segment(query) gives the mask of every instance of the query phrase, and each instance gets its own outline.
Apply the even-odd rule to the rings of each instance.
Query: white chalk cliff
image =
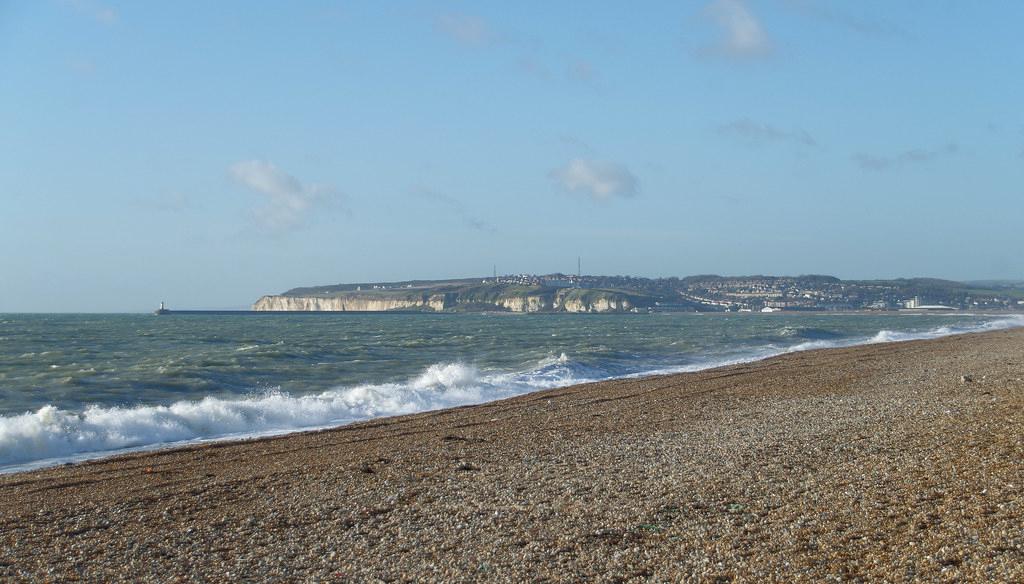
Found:
[[[254,311],[354,311],[358,312],[431,309],[439,312],[446,308],[444,295],[435,295],[411,299],[380,297],[371,297],[351,295],[331,297],[312,297],[269,295],[259,299],[252,307]]]
[[[614,292],[605,292],[583,295],[575,294],[569,289],[561,289],[553,292],[500,296],[489,302],[472,301],[460,298],[459,293],[425,293],[421,296],[393,296],[368,294],[355,292],[330,296],[310,296],[270,295],[260,298],[251,308],[256,311],[317,311],[376,312],[409,310],[442,311],[456,308],[461,304],[472,304],[474,309],[486,309],[486,305],[493,305],[495,310],[505,310],[518,313],[557,312],[581,313],[622,312],[630,310],[635,306],[628,296]]]

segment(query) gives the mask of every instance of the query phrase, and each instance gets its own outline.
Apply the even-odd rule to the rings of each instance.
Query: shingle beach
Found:
[[[702,372],[572,386],[475,406],[376,420],[326,431],[133,455],[0,477],[0,579],[32,581],[258,581],[391,582],[412,581],[561,582],[1024,581],[1024,328],[931,340],[804,352]]]

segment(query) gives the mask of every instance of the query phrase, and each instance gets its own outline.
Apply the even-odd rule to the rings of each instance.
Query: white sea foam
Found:
[[[538,384],[527,374],[481,375],[475,367],[457,363],[431,365],[421,374],[405,383],[369,384],[332,389],[316,395],[292,396],[278,389],[239,399],[209,397],[196,401],[182,401],[166,406],[140,406],[128,408],[91,406],[80,412],[61,410],[49,404],[34,412],[0,418],[0,472],[86,459],[119,451],[221,438],[234,438],[327,427],[380,416],[398,415],[488,401],[573,382],[573,377],[552,378]]]
[[[939,327],[925,331],[917,332],[909,332],[881,330],[865,342],[869,343],[879,343],[929,339],[960,334],[1000,330],[1024,326],[1024,315],[1011,315],[1006,317],[971,326],[959,326],[953,325]]]
[[[495,400],[543,389],[613,377],[577,364],[564,354],[548,356],[523,372],[482,372],[469,364],[441,363],[432,365],[417,376],[402,383],[371,384],[334,388],[319,394],[292,396],[280,389],[233,399],[209,397],[196,401],[180,401],[167,406],[112,407],[90,406],[79,412],[62,410],[50,405],[19,415],[0,417],[0,473],[99,457],[114,453],[210,440],[266,435],[326,427],[382,416],[398,415]],[[917,332],[880,331],[869,337],[828,340],[813,340],[786,346],[767,345],[741,353],[715,357],[676,367],[654,367],[625,375],[629,377],[689,371],[761,359],[788,352],[864,344],[934,338],[956,334],[1024,326],[1024,316],[1014,316],[969,327],[948,326]]]

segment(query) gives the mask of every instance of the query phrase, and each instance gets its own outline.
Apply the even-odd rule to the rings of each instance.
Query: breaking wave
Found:
[[[499,373],[483,374],[473,366],[460,363],[442,363],[431,365],[419,375],[402,383],[368,384],[336,388],[318,394],[293,396],[279,388],[241,398],[206,397],[197,401],[181,401],[165,406],[110,407],[90,406],[79,412],[59,409],[51,405],[19,415],[0,417],[0,473],[99,457],[120,452],[219,439],[252,437],[328,427],[383,416],[399,415],[496,400],[542,389],[566,385],[589,380],[577,374],[577,368],[564,354],[540,362],[536,368],[523,373]]]
[[[197,401],[181,401],[165,406],[107,407],[93,405],[75,413],[49,405],[25,414],[0,417],[0,472],[11,472],[122,453],[213,440],[260,436],[335,426],[370,418],[411,413],[497,400],[538,390],[597,380],[699,370],[723,365],[756,360],[788,352],[864,344],[923,339],[1024,326],[1024,316],[1015,316],[971,326],[947,326],[916,332],[880,331],[869,337],[826,339],[817,333],[792,335],[800,343],[774,344],[734,348],[730,353],[687,358],[685,363],[637,362],[629,368],[607,363],[581,363],[564,354],[548,356],[520,372],[483,371],[465,363],[436,363],[405,382],[338,387],[313,395],[293,395],[278,389],[233,399],[207,397]]]
[[[785,326],[779,332],[780,337],[798,338],[814,340],[823,340],[840,338],[844,335],[838,332],[820,328],[807,327]]]

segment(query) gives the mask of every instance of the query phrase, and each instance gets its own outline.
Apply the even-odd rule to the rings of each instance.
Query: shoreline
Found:
[[[702,372],[742,364],[755,363],[786,354],[826,349],[855,347],[888,342],[907,342],[917,340],[941,338],[958,334],[974,334],[991,330],[1005,330],[1019,327],[1024,328],[1024,322],[1012,322],[1008,319],[987,321],[982,327],[997,324],[995,328],[940,332],[936,330],[909,332],[896,331],[879,341],[879,335],[887,331],[880,331],[873,337],[853,337],[833,341],[825,340],[806,340],[791,346],[779,348],[771,351],[757,352],[734,358],[707,361],[700,365],[685,366],[656,369],[592,381],[578,381],[570,384],[536,389],[519,395],[528,395],[543,391],[567,387],[583,383],[597,383],[634,380],[640,381],[667,375]],[[86,451],[10,464],[0,467],[0,477],[8,475],[97,461],[121,456],[180,449],[198,445],[225,442],[241,442],[334,429],[365,422],[399,416],[404,414],[387,414],[380,416],[340,422],[336,421],[315,425],[279,428],[257,431],[246,431],[181,439],[173,442],[159,442],[114,449]],[[514,397],[510,397],[465,404],[456,407],[479,405]],[[412,414],[436,411],[440,409],[426,409]]]
[[[14,578],[71,577],[124,580],[215,578],[443,579],[626,579],[727,578],[775,580],[837,576],[876,579],[950,578],[1013,579],[1024,576],[1024,536],[1018,528],[1024,513],[1023,363],[1024,328],[922,340],[803,351],[698,372],[606,381],[545,390],[495,402],[366,421],[330,429],[122,455],[66,466],[0,475],[1,576]]]

